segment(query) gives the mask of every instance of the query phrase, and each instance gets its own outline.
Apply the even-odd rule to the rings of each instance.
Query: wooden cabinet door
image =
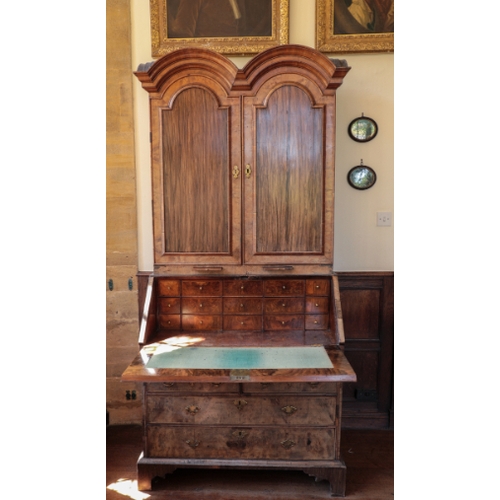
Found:
[[[244,97],[244,164],[247,172],[244,180],[245,216],[245,264],[332,264],[333,260],[334,153],[333,149],[335,114],[334,97],[325,98],[316,83],[296,74],[273,75],[259,88],[254,97]]]
[[[241,160],[240,101],[238,97],[229,98],[222,88],[211,78],[187,76],[176,80],[168,86],[160,98],[151,100],[152,153],[154,241],[156,264],[241,264]]]

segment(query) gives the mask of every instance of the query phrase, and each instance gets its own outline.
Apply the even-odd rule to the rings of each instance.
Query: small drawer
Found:
[[[305,320],[305,329],[307,330],[324,329],[328,328],[328,315],[306,315]]]
[[[258,298],[253,299],[251,298],[224,298],[223,310],[225,314],[262,314],[262,299]]]
[[[337,393],[337,383],[321,382],[287,383],[277,383],[263,382],[261,383],[244,383],[242,386],[242,392],[245,394],[260,394],[264,393],[268,394],[291,393],[301,394],[302,393],[333,394]]]
[[[329,297],[306,297],[306,313],[311,314],[327,314],[329,310]]]
[[[176,330],[180,329],[181,322],[181,318],[180,315],[161,315],[161,313],[158,317],[159,328]]]
[[[304,296],[305,284],[304,280],[266,280],[264,283],[264,292],[265,296]]]
[[[158,310],[159,314],[176,314],[180,313],[180,298],[176,297],[170,298],[158,298]]]
[[[146,384],[147,392],[150,393],[194,393],[198,392],[205,393],[238,393],[239,389],[239,384],[237,383],[232,384],[222,383],[198,383],[176,382],[157,382]]]
[[[179,280],[159,279],[158,284],[158,292],[159,296],[180,296],[180,284]]]
[[[244,315],[240,316],[234,315],[228,315],[223,317],[223,330],[262,330],[262,316],[250,315]]]
[[[264,330],[304,330],[304,316],[290,315],[265,315],[264,318]]]
[[[182,324],[183,330],[196,330],[200,331],[213,330],[221,330],[222,323],[221,316],[207,315],[182,315]]]
[[[306,295],[317,295],[330,296],[330,279],[307,279],[306,282]]]
[[[222,311],[222,298],[200,297],[195,298],[183,298],[182,301],[181,312],[184,314],[220,314]]]
[[[183,280],[182,283],[182,296],[222,296],[222,282],[218,280]]]
[[[262,281],[258,280],[228,280],[223,282],[223,290],[224,296],[262,296],[263,290]]]
[[[264,299],[264,313],[278,314],[283,313],[285,314],[302,313],[304,312],[304,299],[300,297],[301,298],[290,298],[284,297],[282,298],[268,298]]]

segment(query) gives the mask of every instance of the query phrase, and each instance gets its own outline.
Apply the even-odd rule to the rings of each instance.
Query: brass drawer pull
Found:
[[[193,405],[185,407],[185,411],[190,414],[193,415],[197,414],[200,410],[199,407],[195,406],[196,405]]]
[[[200,442],[196,440],[194,441],[189,440],[185,442],[190,446],[190,447],[194,449],[199,446]]]
[[[285,414],[290,415],[296,412],[297,410],[297,408],[291,405],[288,405],[281,408],[281,409]]]
[[[170,383],[163,382],[163,386],[167,387],[169,388],[174,386],[175,384],[174,382],[170,382]]]
[[[217,387],[218,387],[222,384],[220,383],[212,383],[212,386]]]
[[[237,438],[242,438],[246,436],[247,434],[247,432],[240,430],[232,433],[233,436]]]
[[[239,167],[236,164],[233,168],[233,176],[236,180],[239,177],[240,171]]]
[[[244,400],[236,400],[235,399],[234,404],[237,408],[237,409],[241,411],[248,403]]]
[[[289,440],[282,441],[281,444],[285,449],[290,449],[297,444],[293,441],[288,439]]]

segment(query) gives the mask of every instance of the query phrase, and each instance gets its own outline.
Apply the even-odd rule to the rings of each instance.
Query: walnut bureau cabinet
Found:
[[[150,97],[154,257],[154,270],[149,277],[139,335],[140,353],[123,374],[122,380],[143,382],[144,450],[137,463],[139,490],[150,490],[152,478],[172,473],[176,468],[231,468],[298,469],[330,483],[332,496],[344,496],[346,467],[340,455],[342,384],[356,381],[356,375],[343,353],[343,332],[339,285],[333,270],[335,119],[336,90],[349,70],[346,61],[330,59],[310,47],[287,45],[265,50],[240,69],[224,56],[205,49],[189,48],[173,52],[152,63],[141,65],[135,74]],[[193,364],[174,364],[173,358],[187,354],[195,356]],[[280,361],[261,364],[269,354],[280,353]],[[153,364],[167,355],[166,364]],[[309,354],[323,356],[320,363]]]

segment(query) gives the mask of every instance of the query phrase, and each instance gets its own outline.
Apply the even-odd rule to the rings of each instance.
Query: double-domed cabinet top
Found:
[[[283,272],[290,274],[322,274],[332,269],[333,257],[335,125],[336,90],[349,70],[345,61],[333,61],[314,49],[301,46],[289,45],[268,49],[255,57],[241,70],[225,57],[205,49],[190,48],[171,53],[151,64],[141,65],[135,73],[150,97],[151,149],[155,271],[159,273],[250,275]]]

